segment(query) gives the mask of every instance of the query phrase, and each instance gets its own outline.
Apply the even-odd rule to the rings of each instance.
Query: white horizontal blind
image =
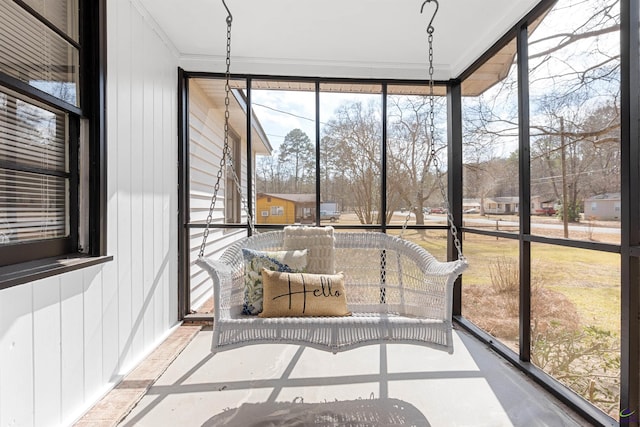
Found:
[[[0,1],[0,71],[5,73],[60,99],[73,105],[79,106],[78,86],[79,80],[79,50],[12,1]]]
[[[65,114],[35,105],[23,97],[19,97],[0,87],[0,245],[33,240],[64,237],[68,235],[68,202],[69,168],[67,141],[67,118]]]
[[[58,28],[74,40],[78,41],[78,21],[77,16],[79,8],[77,0],[22,0]]]
[[[0,147],[0,159],[13,162],[20,165],[34,167],[61,172],[67,172],[66,119],[63,113],[52,111],[42,108],[10,94],[0,88],[0,130],[3,143]]]

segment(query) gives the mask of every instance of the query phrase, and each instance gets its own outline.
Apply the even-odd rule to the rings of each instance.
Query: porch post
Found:
[[[639,266],[640,248],[640,151],[639,147],[640,101],[640,59],[639,24],[640,14],[637,0],[621,0],[621,26],[620,30],[621,44],[621,136],[621,231],[621,372],[620,395],[620,425],[636,427],[640,425],[640,345],[640,309],[640,270]]]
[[[189,214],[190,210],[189,195],[189,160],[188,143],[189,139],[188,114],[188,88],[189,76],[183,69],[179,67],[177,88],[178,94],[178,179],[178,240],[177,244],[178,248],[178,319],[182,320],[190,311],[190,276],[189,267],[190,263],[189,238],[189,230],[188,225],[190,221]]]
[[[529,84],[528,53],[528,26],[524,23],[519,29],[516,36],[517,46],[518,102],[519,150],[518,160],[519,164],[519,269],[520,282],[519,303],[519,359],[524,362],[529,362],[531,355],[531,261],[531,243],[528,239],[531,233],[530,218],[530,202],[531,198],[530,189],[530,135]]]
[[[462,245],[462,207],[463,189],[462,142],[462,125],[461,84],[459,80],[451,80],[447,86],[448,155],[447,171],[448,181],[447,195],[449,202],[449,208],[453,217],[453,221],[460,234],[460,242]],[[454,287],[453,316],[457,316],[461,315],[462,290],[462,280],[459,276],[455,282]],[[449,232],[447,242],[447,261],[458,259],[457,250],[454,244],[452,237]]]

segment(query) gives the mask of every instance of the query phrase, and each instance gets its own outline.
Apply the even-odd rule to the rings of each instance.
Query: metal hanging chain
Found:
[[[430,110],[429,115],[431,140],[430,147],[433,153],[433,130],[434,104],[435,106],[433,91],[434,84],[433,77],[433,51],[432,44],[434,28],[432,24],[439,8],[439,4],[437,0],[425,0],[422,5],[420,11],[421,15],[424,11],[425,4],[434,1],[436,8],[427,27],[427,32],[429,35],[429,85],[430,99],[429,97]],[[402,238],[407,228],[411,216],[412,208],[410,207],[404,221],[399,237]]]
[[[425,4],[433,1],[436,5],[436,9],[427,27],[428,40],[429,86],[429,140],[430,154],[433,162],[440,191],[444,202],[446,214],[457,253],[460,260],[465,260],[458,235],[458,231],[453,219],[447,194],[442,177],[439,162],[435,148],[435,126],[434,122],[435,116],[434,73],[433,58],[433,36],[435,29],[432,24],[439,7],[438,0],[425,0],[422,5],[421,10],[422,14]],[[406,221],[403,227],[403,232],[406,227]]]
[[[250,228],[252,235],[255,234],[255,227],[252,214],[249,210],[247,201],[244,196],[242,192],[242,187],[239,178],[236,173],[235,169],[232,164],[233,161],[230,155],[228,161],[230,164],[231,174],[237,191],[240,197],[243,210],[246,214],[247,218],[247,222]]]
[[[230,115],[229,111],[230,97],[230,75],[231,53],[231,29],[233,17],[224,0],[221,0],[228,14],[226,18],[227,30],[226,53],[225,92],[224,105],[225,103],[224,142],[223,149],[209,210],[203,235],[203,240],[200,247],[199,257],[203,256],[205,251],[206,243],[208,237],[219,190],[222,176],[228,161],[236,188],[241,197],[242,204],[247,213],[249,226],[254,231],[252,216],[248,210],[246,201],[242,197],[241,185],[233,166],[233,161],[229,144],[229,119]]]

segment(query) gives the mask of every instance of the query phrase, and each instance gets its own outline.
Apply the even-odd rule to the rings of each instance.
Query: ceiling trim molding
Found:
[[[269,75],[298,75],[302,77],[337,78],[343,77],[352,78],[426,80],[428,76],[427,64],[411,63],[370,62],[319,60],[308,60],[296,58],[282,58],[278,59],[255,57],[232,57],[231,72],[238,74]],[[215,55],[183,54],[180,58],[180,67],[186,70],[194,72],[224,72],[226,68],[226,57]],[[434,75],[435,80],[446,80],[450,74],[449,68],[441,64],[433,64],[437,71]]]
[[[134,8],[141,16],[153,32],[155,32],[163,43],[164,43],[171,53],[175,58],[180,58],[180,53],[179,51],[171,39],[166,33],[140,0],[129,0],[131,4]]]

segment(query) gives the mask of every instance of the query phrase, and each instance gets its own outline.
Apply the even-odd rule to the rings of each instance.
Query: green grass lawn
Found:
[[[550,286],[549,288],[564,294],[575,304],[578,310],[582,324],[595,326],[601,329],[609,331],[619,336],[620,332],[620,294],[619,287],[595,288],[566,287],[560,286],[556,287]]]
[[[585,326],[590,325],[598,327],[619,335],[620,331],[620,254],[551,245],[532,243],[532,284],[540,285],[563,294],[575,304],[581,321]],[[518,241],[514,240],[477,235],[466,233],[463,243],[463,251],[469,262],[470,266],[463,276],[463,286],[491,286],[491,281],[489,266],[502,256],[517,262],[519,257]],[[432,252],[435,247],[440,254],[435,256],[441,258],[445,239],[439,235],[430,242],[420,239],[416,236],[407,236]]]

